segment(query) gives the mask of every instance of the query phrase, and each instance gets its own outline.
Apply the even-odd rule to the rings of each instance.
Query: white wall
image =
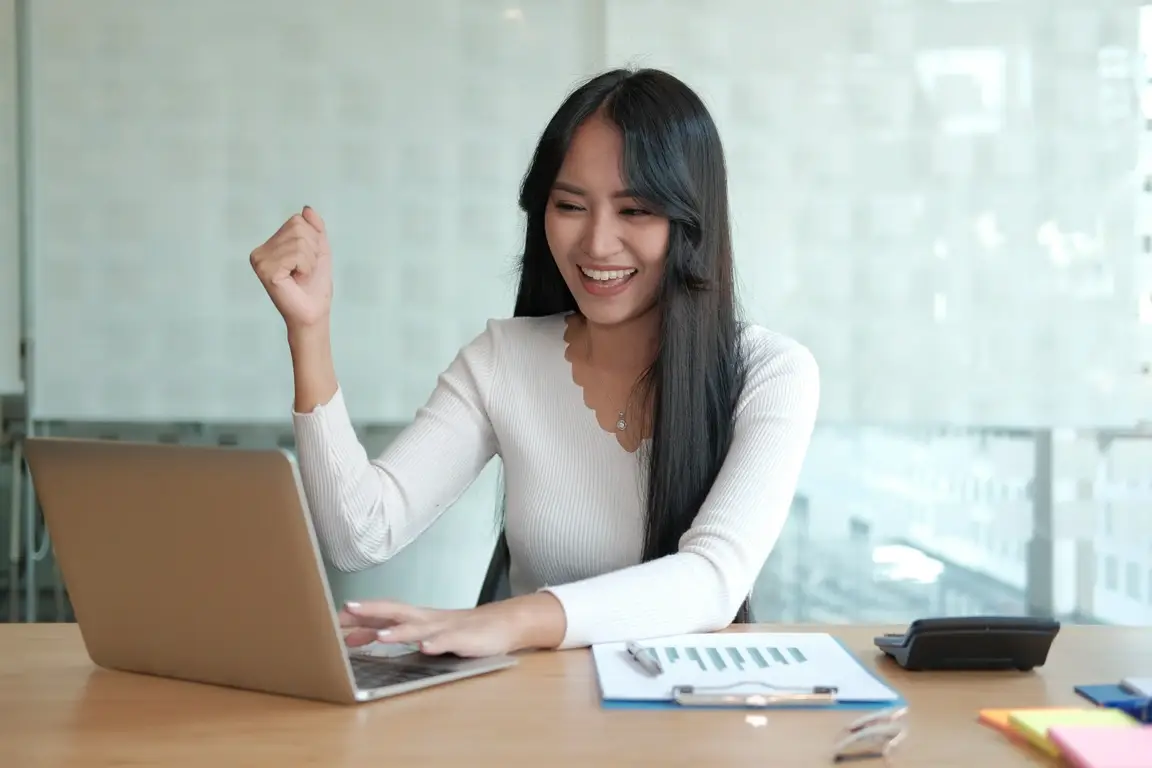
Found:
[[[0,395],[22,392],[19,349],[20,331],[20,284],[18,218],[17,138],[15,21],[14,0],[0,0]]]

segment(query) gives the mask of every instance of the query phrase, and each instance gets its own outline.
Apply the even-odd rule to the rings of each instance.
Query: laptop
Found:
[[[42,437],[27,440],[26,455],[34,487],[88,655],[96,665],[109,669],[350,705],[383,698],[512,667],[516,657],[468,658],[426,655],[405,646],[368,646],[369,651],[345,646],[295,459],[285,451]]]

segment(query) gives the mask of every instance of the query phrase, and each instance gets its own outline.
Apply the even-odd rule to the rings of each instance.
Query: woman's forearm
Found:
[[[292,361],[295,393],[293,410],[299,413],[310,413],[319,406],[329,402],[337,392],[338,382],[334,367],[329,326],[327,322],[318,325],[288,330],[288,341]]]
[[[547,592],[536,592],[503,601],[494,605],[513,610],[517,629],[516,649],[555,649],[561,645],[565,637],[567,625],[565,611],[558,598]]]

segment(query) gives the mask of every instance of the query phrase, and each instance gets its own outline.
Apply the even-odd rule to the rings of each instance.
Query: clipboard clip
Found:
[[[837,704],[838,688],[830,686],[799,688],[780,687],[757,681],[735,683],[727,686],[703,687],[688,685],[673,686],[671,699],[677,704],[683,706],[741,707],[763,709],[778,707],[812,706],[817,707]],[[736,688],[745,688],[755,686],[767,689],[763,692],[732,691]]]

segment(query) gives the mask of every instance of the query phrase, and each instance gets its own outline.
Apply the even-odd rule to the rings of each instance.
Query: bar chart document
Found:
[[[639,642],[663,666],[663,673],[655,676],[647,674],[629,654],[624,642],[595,645],[592,650],[603,699],[617,701],[668,701],[675,686],[693,686],[703,690],[723,689],[730,693],[765,693],[774,688],[791,689],[796,688],[835,687],[839,701],[847,702],[898,702],[899,695],[862,666],[833,636],[822,633],[747,633],[743,634],[701,634],[683,635]]]

